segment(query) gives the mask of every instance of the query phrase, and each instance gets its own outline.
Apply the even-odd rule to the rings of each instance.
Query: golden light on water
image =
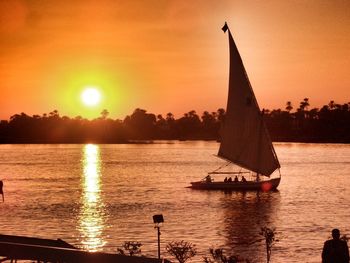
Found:
[[[82,238],[82,243],[85,249],[89,251],[97,251],[104,246],[105,242],[103,238],[103,233],[105,226],[104,204],[101,195],[101,165],[100,150],[98,145],[88,144],[84,146],[83,153],[83,158],[82,162],[83,166],[82,194],[81,201],[82,204],[80,212],[79,228]]]

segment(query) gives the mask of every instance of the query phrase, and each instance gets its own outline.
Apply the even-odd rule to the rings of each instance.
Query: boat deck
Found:
[[[256,182],[258,181],[234,182],[216,182],[212,181],[212,182],[203,181],[191,182],[191,186],[190,187],[194,189],[209,190],[216,190],[239,191],[271,191],[276,190],[280,182],[281,178],[275,178],[269,180]]]

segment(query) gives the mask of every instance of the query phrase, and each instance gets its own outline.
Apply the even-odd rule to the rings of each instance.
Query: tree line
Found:
[[[56,109],[48,114],[30,116],[22,112],[11,116],[9,120],[1,120],[0,125],[0,143],[85,143],[89,142],[96,143],[124,143],[143,140],[220,140],[220,127],[225,118],[225,110],[221,108],[214,112],[204,111],[200,116],[193,110],[186,113],[177,120],[171,112],[165,115],[149,113],[143,109],[138,108],[122,120],[109,118],[109,113],[106,109],[101,112],[100,117],[90,120],[85,119],[80,116],[75,117],[61,116]],[[310,108],[309,98],[305,98],[295,111],[291,101],[287,102],[285,108],[272,110],[263,109],[262,113],[273,141],[297,142],[315,142],[350,143],[350,103],[339,104],[332,101],[320,108]]]

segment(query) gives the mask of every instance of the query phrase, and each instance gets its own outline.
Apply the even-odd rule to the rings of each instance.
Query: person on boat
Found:
[[[239,180],[237,174],[234,179],[234,182],[238,182]]]
[[[246,182],[247,181],[245,177],[243,175],[242,177],[242,182]]]
[[[225,177],[224,182],[227,182],[228,181],[227,177]]]
[[[339,229],[333,229],[332,231],[332,235],[333,239],[329,240],[327,240],[324,244],[323,250],[322,253],[322,263],[348,263],[349,261],[349,253],[348,246],[346,241],[340,239],[340,233]]]
[[[259,182],[260,182],[260,177],[258,173],[256,175],[256,181]]]
[[[2,199],[4,203],[4,197],[3,186],[3,182],[4,181],[0,180],[0,194],[2,195]]]
[[[205,178],[207,183],[208,183],[212,182],[212,179],[210,175],[207,175],[206,178]]]
[[[232,182],[232,178],[230,176],[229,179],[228,178],[227,182]]]

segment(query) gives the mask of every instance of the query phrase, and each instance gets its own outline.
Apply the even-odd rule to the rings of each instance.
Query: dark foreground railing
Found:
[[[111,262],[118,263],[159,263],[164,262],[169,263],[171,261],[152,258],[128,256],[98,252],[89,252],[77,249],[62,240],[57,240],[41,239],[24,237],[0,235],[0,258],[1,256],[0,262],[8,260],[31,260],[39,262],[55,262],[59,263],[64,262],[85,263],[100,262],[107,263]],[[15,242],[7,242],[10,240]],[[72,247],[74,248],[68,248],[68,246]],[[57,246],[51,246],[53,245],[59,245]]]

